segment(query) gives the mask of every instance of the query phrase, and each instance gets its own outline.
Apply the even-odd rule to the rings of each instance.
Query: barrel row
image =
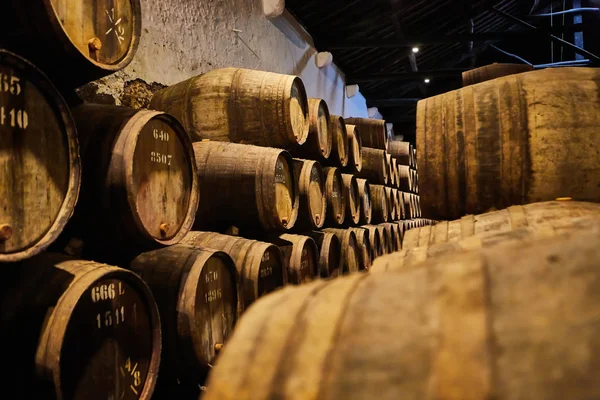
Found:
[[[284,289],[260,301],[246,315],[217,361],[207,384],[206,399],[317,398],[321,399],[366,398],[419,398],[432,394],[436,398],[555,399],[565,398],[586,399],[599,396],[595,371],[589,368],[590,358],[573,354],[573,343],[577,343],[594,355],[600,350],[596,317],[599,311],[600,253],[600,228],[574,231],[564,235],[457,253],[386,273],[357,274],[334,280],[317,282],[301,287]]]

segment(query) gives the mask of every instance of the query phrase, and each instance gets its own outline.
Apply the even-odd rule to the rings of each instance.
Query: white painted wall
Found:
[[[262,0],[141,0],[143,25],[140,45],[134,61],[125,70],[98,82],[98,92],[112,95],[119,104],[125,82],[138,78],[150,83],[154,82],[170,85],[213,69],[227,67],[239,67],[299,75],[303,80],[309,97],[319,97],[325,99],[332,113],[345,116],[368,117],[365,99],[360,93],[349,100],[345,94],[345,79],[343,73],[334,64],[319,70],[314,62],[317,52],[310,37],[287,11],[278,17],[269,20],[264,14]]]

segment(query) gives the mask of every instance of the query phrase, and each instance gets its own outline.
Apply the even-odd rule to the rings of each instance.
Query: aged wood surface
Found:
[[[373,149],[374,148],[363,147],[361,152],[363,161],[363,163],[361,171],[355,174],[357,177],[369,180],[369,184],[375,184],[386,185],[389,181],[389,177],[385,150]]]
[[[287,283],[297,285],[308,283],[318,277],[318,270],[319,251],[315,242],[311,237],[293,234],[283,234],[273,238],[273,243],[279,247],[282,253],[284,265],[287,271]]]
[[[136,274],[119,268],[84,260],[77,260],[53,253],[42,253],[6,271],[11,283],[3,294],[0,304],[0,340],[3,356],[10,358],[12,366],[3,372],[0,382],[11,387],[11,392],[21,398],[70,399],[151,399],[157,378],[161,351],[161,331],[157,307],[149,288]]]
[[[328,161],[330,165],[342,168],[345,168],[348,164],[350,156],[350,152],[348,134],[346,129],[346,125],[343,118],[337,115],[330,115],[330,120],[329,129],[332,133],[333,137],[333,142],[332,151]]]
[[[360,131],[363,146],[383,150],[387,150],[388,146],[388,139],[387,135],[386,124],[384,120],[361,118],[346,118],[345,120],[346,124],[356,125]]]
[[[414,167],[413,160],[413,148],[412,144],[408,142],[396,141],[391,141],[388,147],[388,151],[393,157],[397,159],[399,165],[403,165],[407,166]]]
[[[372,210],[371,195],[369,182],[365,179],[361,179],[357,179],[357,183],[359,191],[360,203],[360,209],[361,209],[359,222],[361,225],[370,224],[372,217]]]
[[[374,258],[374,254],[370,235],[370,231],[366,228],[360,227],[354,228],[349,228],[356,236],[359,252],[362,258],[362,262],[364,269],[368,270],[371,266]],[[376,246],[379,243],[375,243]]]
[[[223,68],[214,70],[179,83],[156,93],[149,107],[169,112],[180,120],[194,141],[206,139],[284,148],[293,148],[306,142],[309,130],[308,102],[304,86],[300,78],[296,76],[236,68]]]
[[[529,204],[524,206],[511,206],[506,209],[478,215],[468,215],[458,220],[450,221],[443,221],[433,226],[428,226],[412,230],[405,235],[404,247],[409,248],[425,246],[439,243],[452,242],[471,237],[505,232],[524,227],[530,227],[536,230],[551,230],[570,225],[579,218],[600,218],[600,204],[583,202],[567,201],[553,201]]]
[[[194,228],[199,230],[221,228],[233,225],[252,230],[284,230],[293,228],[298,215],[299,192],[296,188],[293,162],[289,153],[284,150],[224,142],[204,141],[193,144],[198,170],[200,193],[207,193],[201,199],[195,221]]]
[[[313,231],[305,233],[305,234],[314,240],[319,250],[318,275],[322,278],[336,277],[340,275],[342,249],[340,240],[338,238],[335,234],[321,231]]]
[[[308,98],[309,124],[309,132],[305,143],[291,151],[295,156],[327,163],[332,153],[334,137],[334,132],[330,127],[331,118],[329,112],[326,102],[322,99]]]
[[[325,185],[325,179],[322,167],[317,161],[307,160],[293,159],[294,171],[294,175],[297,183],[296,186],[299,192],[299,210],[295,228],[309,230],[322,228],[326,219],[327,203]]]
[[[373,256],[373,260],[382,255],[386,253],[387,248],[384,242],[385,238],[381,238],[381,232],[380,228],[376,225],[364,225],[359,228],[363,228],[369,231],[369,239],[371,243],[371,248]]]
[[[275,290],[283,285],[286,279],[287,270],[285,270],[281,252],[274,244],[211,232],[191,231],[181,242],[188,245],[219,250],[225,252],[233,259],[237,272],[237,281],[239,287],[237,312],[239,316],[251,304],[258,298]]]
[[[389,218],[389,206],[388,202],[386,198],[386,190],[385,186],[371,184],[370,187],[371,196],[372,212],[372,222],[376,224],[377,223],[387,222]]]
[[[350,124],[346,124],[346,128],[348,140],[349,154],[348,164],[346,168],[346,172],[355,174],[361,171],[363,163],[362,148],[363,148],[360,131],[358,127]]]
[[[237,294],[237,272],[232,258],[224,252],[183,245],[176,245],[142,254],[133,260],[130,266],[151,288],[159,308],[163,336],[162,355],[162,362],[158,381],[158,385],[165,388],[184,382],[193,385],[202,384],[217,354],[217,348],[225,343],[232,332],[237,318],[238,299]]]
[[[348,226],[353,226],[359,223],[361,216],[361,199],[358,185],[356,177],[350,174],[342,174],[342,178],[344,186],[344,193],[346,205],[346,213],[345,224]]]
[[[91,104],[77,107],[73,111],[79,135],[83,170],[81,193],[69,231],[70,236],[83,239],[85,244],[83,252],[91,251],[92,256],[104,260],[105,254],[123,252],[128,253],[178,243],[191,228],[198,205],[199,194],[197,170],[192,145],[184,130],[174,117],[161,112]]]
[[[72,214],[78,198],[81,176],[80,156],[75,124],[64,100],[41,71],[20,57],[0,49],[0,263],[18,261],[39,253],[51,244],[60,234]]]
[[[462,73],[462,77],[463,87],[510,75],[533,71],[533,66],[525,64],[492,63],[492,64],[473,69]]]
[[[340,239],[342,252],[340,269],[343,274],[347,274],[356,272],[365,268],[356,236],[353,231],[346,229],[326,228],[323,232],[333,233]]]
[[[316,399],[375,398],[388,400],[433,398],[451,400],[515,399],[582,400],[600,397],[595,371],[600,367],[599,313],[600,273],[600,233],[534,243],[525,253],[519,245],[457,255],[396,273],[356,275],[281,291],[257,304],[241,322],[210,377],[206,399]]]
[[[499,78],[419,101],[417,109],[417,141],[420,154],[418,161],[419,167],[420,191],[423,196],[423,215],[435,219],[455,219],[467,214],[477,214],[514,205],[551,200],[561,197],[569,197],[581,201],[599,201],[600,145],[596,132],[600,117],[600,70],[593,68],[561,68],[540,70]]]
[[[324,168],[325,180],[325,191],[327,203],[327,209],[326,216],[327,224],[331,226],[342,226],[344,223],[346,218],[350,218],[350,216],[346,216],[346,200],[344,192],[344,184],[340,170],[334,167]]]

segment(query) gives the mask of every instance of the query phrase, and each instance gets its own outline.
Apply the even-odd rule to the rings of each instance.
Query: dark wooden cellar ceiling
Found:
[[[551,18],[537,15],[580,7],[583,0],[482,0],[476,1],[436,0],[286,0],[286,6],[312,36],[318,51],[330,51],[334,57],[334,62],[345,72],[348,84],[357,83],[369,107],[376,106],[387,121],[394,123],[396,134],[414,135],[416,100],[461,87],[461,71],[496,62],[521,63],[517,59],[502,52],[514,54],[535,65],[574,60],[576,55],[572,47],[561,43],[559,38],[574,44],[574,32],[582,30],[583,24],[571,13],[555,15]],[[584,54],[583,58],[596,62],[594,55]],[[418,53],[413,53],[413,47],[418,47]]]

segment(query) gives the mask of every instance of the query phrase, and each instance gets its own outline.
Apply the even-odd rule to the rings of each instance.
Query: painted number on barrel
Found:
[[[209,283],[217,281],[219,276],[218,271],[210,271],[205,275],[205,279],[206,283]]]
[[[103,300],[116,299],[117,295],[121,295],[125,293],[120,281],[117,288],[114,283],[108,284],[103,284],[96,286],[91,289],[91,293],[92,301],[96,303]]]
[[[172,155],[163,154],[159,152],[152,151],[151,154],[151,162],[153,162],[170,166],[171,164]]]
[[[222,298],[222,290],[223,289],[220,288],[216,289],[208,290],[205,294],[205,299],[206,303],[210,303],[211,302]]]
[[[303,248],[301,260],[302,258],[301,265],[301,270],[304,270],[309,267],[309,260],[307,257],[308,253],[307,249],[304,249]]]
[[[138,362],[132,362],[130,357],[128,357],[125,363],[124,367],[120,367],[120,371],[124,378],[128,373],[133,379],[133,384],[129,388],[137,395],[139,395],[139,391],[138,387],[140,386],[142,382],[141,378],[141,374],[139,370],[137,370],[138,366]]]
[[[284,166],[282,162],[281,161],[277,161],[276,165],[275,182],[276,183],[278,183],[285,184],[286,182],[284,174]]]
[[[28,125],[28,113],[24,110],[8,106],[0,105],[0,125],[7,126],[14,128],[26,129]],[[21,80],[19,77],[12,75],[0,73],[0,93],[7,93],[11,95],[17,96],[22,93]]]
[[[97,314],[96,317],[97,325],[98,329],[106,328],[113,325],[118,325],[124,322],[125,309],[123,305],[114,310],[110,310]]]
[[[271,257],[270,253],[268,252],[267,252],[263,254],[261,261],[261,265],[260,272],[259,271],[260,278],[265,278],[273,274],[273,268],[271,265],[265,264],[270,261]]]
[[[159,129],[153,129],[153,135],[154,139],[161,141],[168,142],[170,138],[170,137],[169,133]]]

